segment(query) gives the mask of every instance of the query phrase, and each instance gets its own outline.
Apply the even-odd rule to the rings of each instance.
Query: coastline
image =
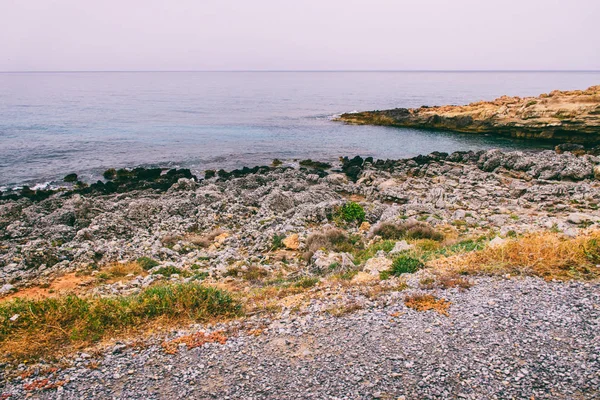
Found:
[[[423,106],[419,108],[402,108],[342,114],[337,120],[348,124],[390,126],[442,130],[479,134],[485,133],[515,138],[577,143],[594,146],[600,143],[600,86],[593,86],[585,90],[561,91],[556,90],[536,97],[512,97],[504,96],[492,101],[482,101],[463,106]]]
[[[49,193],[33,192],[0,198],[0,320],[3,324],[2,380],[10,394],[22,395],[42,384],[44,398],[60,390],[68,398],[108,397],[125,380],[134,379],[145,395],[157,394],[145,371],[162,374],[152,361],[194,369],[210,357],[210,376],[218,381],[224,365],[262,367],[269,382],[286,381],[274,357],[314,357],[306,343],[269,350],[274,343],[294,343],[299,337],[318,337],[325,355],[337,354],[336,344],[350,336],[358,340],[355,351],[370,362],[376,342],[364,342],[364,333],[388,332],[395,337],[418,338],[429,337],[441,346],[456,335],[453,326],[482,327],[478,334],[491,340],[496,334],[495,320],[534,321],[553,307],[573,310],[568,339],[542,344],[543,351],[592,351],[584,337],[590,328],[582,321],[593,321],[600,272],[594,263],[600,256],[600,158],[572,145],[560,145],[556,151],[535,152],[467,151],[449,154],[438,152],[401,160],[381,160],[344,157],[339,166],[306,160],[296,167],[278,165],[207,172],[204,177],[194,177],[189,170],[134,169],[106,171],[107,182]],[[44,308],[55,301],[112,304],[107,319],[123,304],[183,290],[212,291],[228,306],[214,307],[211,318],[152,319],[145,314],[136,327],[121,329],[103,326],[97,337],[65,335],[44,325],[25,332],[24,323],[37,323],[10,307]],[[574,379],[557,379],[551,362],[535,370],[554,379],[530,378],[544,390],[581,390],[594,395],[595,384],[574,387],[572,382],[588,373],[577,360],[563,358]],[[366,390],[374,395],[389,388],[423,398],[456,389],[450,381],[434,386],[383,380]],[[182,387],[167,377],[163,386],[171,393],[200,397],[215,393],[238,395],[243,378],[215,389],[205,386]],[[487,397],[501,393],[522,396],[522,385],[506,386],[500,377],[489,378],[474,371],[478,396]],[[416,342],[407,351],[407,361],[395,369],[408,375],[423,354],[436,358]],[[65,332],[92,323],[89,313],[60,320]],[[519,332],[505,340],[530,351],[531,337],[516,323]],[[564,326],[563,313],[551,312],[544,336]],[[445,358],[461,365],[462,351],[448,349]],[[511,369],[512,355],[500,353],[497,366]],[[543,265],[526,259],[532,251],[545,259]],[[368,379],[392,373],[384,366],[385,372],[365,372]],[[249,348],[266,356],[259,359],[247,357]],[[351,387],[343,386],[337,392],[352,394]],[[38,334],[53,341],[31,341]],[[285,389],[273,389],[274,396],[290,392]],[[298,385],[307,385],[310,379],[301,377]],[[465,340],[465,349],[478,344]],[[82,318],[73,326],[67,325],[74,318]],[[103,385],[89,385],[99,377]]]

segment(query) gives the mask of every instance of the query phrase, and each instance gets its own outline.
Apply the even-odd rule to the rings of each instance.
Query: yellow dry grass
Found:
[[[106,267],[103,271],[109,274],[113,278],[117,278],[124,277],[130,274],[141,275],[145,274],[145,272],[141,266],[136,262],[129,262],[125,263],[113,263]]]
[[[495,247],[487,247],[483,250],[432,260],[427,265],[438,271],[450,273],[467,274],[487,274],[491,275],[504,274],[537,276],[547,279],[567,280],[572,279],[594,279],[599,276],[600,270],[597,266],[600,262],[600,231],[595,230],[574,238],[570,238],[558,233],[550,232],[541,232],[529,234],[523,237],[509,240],[505,244]]]
[[[414,309],[418,311],[425,311],[432,310],[437,312],[442,315],[448,316],[448,309],[451,304],[448,300],[437,298],[430,294],[414,294],[405,297],[404,301],[406,306],[410,308]]]

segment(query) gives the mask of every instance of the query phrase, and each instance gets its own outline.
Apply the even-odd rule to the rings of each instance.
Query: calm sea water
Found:
[[[344,155],[373,156],[377,158],[401,158],[432,152],[492,148],[541,148],[540,144],[475,135],[393,128],[345,125],[330,121],[333,115],[349,111],[464,103],[506,95],[536,95],[556,89],[581,89],[600,83],[600,72],[488,72],[484,73],[456,72],[173,72],[164,73],[138,72],[131,73],[0,73],[0,186],[40,183],[59,179],[68,173],[77,172],[85,179],[95,179],[105,168],[147,165],[187,167],[197,171],[213,168],[230,168],[268,164],[273,158],[332,160]]]

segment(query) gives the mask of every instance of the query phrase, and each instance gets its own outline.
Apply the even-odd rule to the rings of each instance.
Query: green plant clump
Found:
[[[276,250],[285,247],[283,243],[284,238],[285,240],[285,235],[282,235],[274,234],[272,239],[272,243],[271,246],[272,250]]]
[[[201,285],[197,283],[155,286],[144,290],[137,295],[108,297],[102,298],[98,297],[84,298],[74,295],[38,300],[21,299],[0,303],[0,343],[10,337],[25,334],[38,334],[42,337],[52,335],[54,344],[74,342],[95,342],[108,333],[141,326],[160,317],[191,319],[195,321],[204,321],[216,316],[231,317],[241,315],[242,311],[241,305],[234,300],[227,291]],[[10,319],[15,315],[19,315],[18,319]]]
[[[189,272],[181,269],[174,266],[166,266],[159,268],[155,273],[155,274],[159,274],[164,276],[168,278],[175,274],[182,276],[189,276]]]
[[[296,287],[305,288],[309,288],[315,286],[319,281],[319,279],[317,278],[304,277],[298,281],[293,285]]]
[[[159,265],[159,263],[155,260],[151,258],[144,256],[137,259],[137,263],[145,270],[149,270],[154,267]]]
[[[360,204],[350,201],[340,207],[337,212],[337,216],[342,220],[349,223],[354,222],[360,222],[364,221],[365,217],[365,212],[363,208]]]
[[[406,273],[412,273],[416,272],[424,266],[422,262],[417,258],[406,255],[401,255],[394,259],[391,267],[389,273],[394,276],[399,276]]]

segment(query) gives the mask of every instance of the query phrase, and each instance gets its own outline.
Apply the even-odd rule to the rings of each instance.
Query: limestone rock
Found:
[[[392,264],[392,260],[386,257],[378,256],[380,257],[374,257],[367,260],[364,267],[364,271],[372,275],[379,275],[380,272],[390,269]]]
[[[299,238],[298,234],[292,234],[285,238],[282,242],[286,248],[290,249],[291,250],[296,250],[298,249],[300,245]]]
[[[414,246],[415,245],[409,244],[404,240],[395,243],[394,248],[388,253],[391,255],[395,255],[405,251],[410,250],[414,248]]]

